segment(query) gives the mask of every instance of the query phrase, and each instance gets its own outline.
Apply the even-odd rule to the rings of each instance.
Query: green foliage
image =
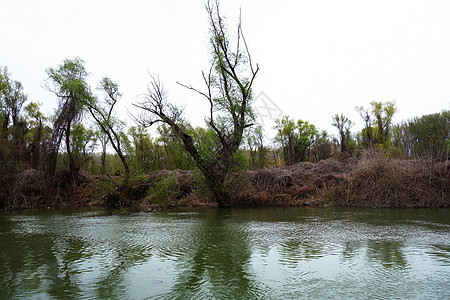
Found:
[[[76,157],[72,156],[71,137],[71,131],[73,125],[81,123],[81,117],[88,104],[95,101],[89,86],[86,81],[88,74],[84,66],[84,61],[78,58],[66,59],[56,68],[50,68],[46,70],[48,77],[46,83],[47,89],[52,92],[58,97],[59,101],[54,123],[52,135],[46,146],[47,157],[45,165],[46,171],[49,175],[54,175],[56,169],[58,153],[63,136],[65,137],[65,143],[67,158],[67,163],[71,173],[74,174],[78,172],[80,166],[77,164]]]
[[[232,163],[230,167],[230,172],[237,172],[250,169],[249,168],[249,161],[247,157],[245,156],[244,151],[243,151],[240,149],[238,149],[234,154],[232,158]]]
[[[444,112],[414,118],[395,127],[394,130],[394,145],[398,148],[402,149],[406,155],[422,158],[428,158],[444,160],[449,156],[450,151],[450,147],[449,143],[450,139],[450,111],[442,111]]]
[[[311,149],[311,153],[313,157],[315,162],[322,160],[330,158],[332,154],[333,149],[333,145],[331,141],[330,143],[330,138],[325,130],[323,130],[317,137],[317,138]]]
[[[128,209],[132,206],[132,202],[126,194],[126,193],[121,192],[121,189],[118,183],[109,178],[104,177],[96,180],[96,184],[99,188],[97,197],[101,197],[106,207],[115,211],[124,211]]]
[[[86,128],[81,124],[74,124],[72,127],[70,140],[71,150],[72,155],[74,160],[77,167],[84,168],[87,172],[88,168],[88,162],[93,159],[93,154],[96,148],[97,144],[97,138],[95,132],[91,129]]]
[[[68,100],[73,105],[72,109],[75,111],[82,111],[87,103],[94,101],[94,99],[89,86],[86,81],[88,73],[84,65],[84,62],[81,58],[77,57],[73,59],[66,59],[56,68],[49,68],[46,70],[48,78],[47,87],[57,95],[63,103],[62,104]]]
[[[210,197],[211,191],[209,187],[207,179],[205,177],[199,169],[198,168],[193,170],[192,171],[195,177],[194,184],[196,193],[203,199],[207,199]]]
[[[311,148],[319,137],[319,133],[314,125],[306,121],[300,119],[296,122],[287,116],[283,116],[282,119],[277,119],[275,128],[278,132],[275,138],[281,145],[283,151],[283,155],[287,165],[309,160],[309,157]]]
[[[375,136],[376,142],[381,148],[386,150],[389,149],[391,140],[391,132],[392,120],[393,116],[397,109],[394,103],[389,101],[384,103],[373,101],[371,102],[372,108],[372,113],[375,118],[376,125],[375,130]]]
[[[149,188],[148,195],[151,199],[153,203],[165,206],[175,206],[178,200],[177,198],[180,193],[178,181],[174,176],[170,175],[168,176],[162,176],[158,177],[153,185]]]
[[[143,126],[133,127],[128,130],[128,138],[126,144],[128,156],[129,156],[133,171],[135,175],[142,174],[147,174],[152,171],[163,169],[166,162],[163,153],[162,146],[154,142],[150,135]]]
[[[23,86],[21,82],[17,81],[11,79],[6,67],[0,68],[0,107],[4,117],[3,121],[7,124],[3,127],[6,128],[11,120],[13,127],[18,126],[20,114],[23,105],[27,99],[27,95],[23,91]]]
[[[241,28],[241,23],[239,19],[237,36],[233,39],[228,37],[227,28],[219,8],[219,1],[207,1],[206,8],[210,24],[210,44],[212,52],[211,66],[208,73],[203,73],[203,79],[206,86],[206,91],[201,91],[191,86],[180,84],[188,89],[196,92],[206,99],[209,106],[209,115],[205,118],[208,125],[207,131],[198,135],[199,140],[206,139],[207,143],[196,143],[190,126],[186,126],[181,115],[181,110],[167,101],[167,93],[159,79],[153,77],[144,101],[136,106],[149,113],[140,120],[143,125],[149,126],[159,122],[164,123],[170,127],[172,133],[183,142],[183,147],[190,155],[207,180],[210,188],[214,193],[219,206],[228,207],[231,202],[229,197],[224,188],[224,181],[232,166],[234,154],[239,148],[242,142],[245,130],[253,125],[254,117],[251,102],[253,95],[252,86],[260,67],[253,65]],[[213,132],[214,136],[209,137],[209,131]],[[212,145],[210,141],[216,141]]]
[[[268,150],[264,147],[264,137],[263,130],[261,125],[254,127],[247,130],[247,144],[250,151],[250,155],[249,166],[251,170],[261,169],[266,166],[268,162],[267,155]]]
[[[29,162],[29,154],[25,140],[28,129],[27,122],[22,113],[22,107],[28,96],[23,91],[23,86],[21,82],[13,80],[8,72],[7,67],[0,67],[0,162],[12,176],[26,167]],[[12,182],[8,182],[7,185],[12,185]]]
[[[159,136],[156,140],[157,143],[155,147],[159,150],[159,155],[160,153],[162,167],[169,170],[178,169],[191,169],[195,167],[195,163],[189,153],[185,149],[182,140],[177,137],[172,131],[169,126],[163,123],[159,125],[157,129]],[[190,125],[186,124],[182,121],[181,125],[187,132],[191,133],[194,139],[196,139],[196,130],[191,129]],[[201,153],[200,147],[198,148],[200,153]],[[209,142],[205,141],[205,145]]]
[[[353,125],[354,125],[344,114],[340,114],[340,115],[337,114],[333,116],[333,121],[332,125],[336,127],[337,127],[338,131],[339,131],[340,143],[341,149],[339,150],[343,153],[345,152],[352,153],[350,148],[353,141],[350,130]]]
[[[361,132],[361,141],[363,146],[367,149],[373,148],[384,151],[388,151],[391,145],[392,133],[391,134],[392,126],[392,119],[397,109],[394,102],[388,101],[384,103],[381,102],[371,101],[371,109],[367,109],[361,106],[356,108],[365,122],[365,126]]]
[[[108,194],[116,192],[118,188],[116,184],[111,180],[107,178],[96,179],[96,185],[100,187],[100,191],[104,196],[104,194]]]

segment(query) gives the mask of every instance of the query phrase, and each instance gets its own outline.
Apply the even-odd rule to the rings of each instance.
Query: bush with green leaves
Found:
[[[158,177],[153,185],[149,188],[148,195],[151,199],[153,203],[165,206],[171,206],[176,205],[180,191],[178,181],[174,176],[170,175],[166,177],[162,176]]]
[[[132,206],[132,202],[127,196],[127,194],[122,192],[117,183],[116,183],[111,180],[103,178],[96,181],[100,191],[102,195],[102,198],[106,206],[111,209],[121,211],[128,208]]]

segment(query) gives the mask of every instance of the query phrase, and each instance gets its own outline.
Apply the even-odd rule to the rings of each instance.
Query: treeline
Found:
[[[39,103],[29,101],[22,84],[12,78],[5,66],[0,69],[0,161],[3,166],[0,170],[0,207],[16,206],[26,197],[31,197],[18,189],[22,172],[32,169],[46,179],[41,185],[38,196],[68,198],[72,196],[74,187],[82,182],[81,173],[96,175],[122,175],[125,183],[132,177],[164,169],[196,169],[197,165],[180,140],[166,124],[157,125],[157,136],[151,136],[145,128],[138,125],[130,127],[118,118],[114,111],[116,103],[122,98],[118,84],[106,77],[101,80],[97,88],[99,95],[95,95],[86,82],[87,72],[81,59],[64,60],[59,67],[47,69],[46,88],[58,97],[58,106],[53,115],[46,116],[41,112]],[[378,150],[388,158],[417,158],[443,162],[448,159],[450,147],[450,112],[446,111],[414,118],[399,124],[391,124],[397,108],[394,103],[372,101],[369,108],[361,107],[356,108],[364,122],[364,128],[358,132],[351,132],[353,122],[342,114],[336,114],[329,119],[336,128],[336,136],[320,130],[310,122],[302,120],[294,120],[286,116],[276,121],[277,136],[270,142],[259,125],[246,130],[243,143],[234,156],[231,171],[254,170],[275,166],[288,166],[303,162],[316,162],[330,158],[340,160],[357,157],[362,150]],[[211,127],[193,129],[188,123],[183,121],[184,130],[192,136],[195,144],[205,157],[215,152],[216,136]]]
[[[358,132],[350,132],[354,123],[343,114],[337,114],[332,117],[332,125],[336,127],[337,138],[325,131],[321,131],[314,125],[308,121],[291,119],[285,116],[276,121],[277,134],[274,141],[276,146],[269,150],[274,153],[279,149],[281,156],[280,165],[284,164],[289,166],[301,162],[315,162],[330,158],[341,160],[352,157],[357,157],[364,150],[371,150],[383,152],[387,158],[424,159],[443,161],[448,160],[450,147],[450,110],[415,118],[398,124],[393,124],[392,120],[397,109],[394,102],[380,102],[372,101],[369,107],[355,107],[364,122],[364,128]],[[248,142],[253,161],[265,156],[257,155],[253,149],[257,148],[264,153],[260,130],[258,127],[251,135]],[[277,155],[273,155],[275,163]]]

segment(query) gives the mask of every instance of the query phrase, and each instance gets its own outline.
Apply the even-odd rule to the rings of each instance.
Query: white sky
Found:
[[[253,60],[259,64],[260,72],[255,82],[255,96],[264,91],[264,99],[270,98],[282,112],[293,118],[307,120],[332,134],[337,130],[331,126],[332,114],[343,113],[356,123],[354,130],[361,128],[362,122],[354,106],[368,106],[371,100],[382,101],[395,100],[399,111],[394,119],[395,123],[414,117],[450,109],[450,0],[444,0],[339,0],[280,1],[258,0],[222,0],[222,10],[228,21],[230,32],[234,34],[240,7],[242,10],[243,28]],[[201,70],[208,70],[209,62],[208,39],[208,23],[203,0],[170,0],[166,1],[146,0],[0,0],[0,65],[7,65],[13,79],[21,81],[30,101],[44,102],[44,112],[48,114],[56,107],[57,99],[42,87],[46,68],[58,66],[63,59],[78,56],[84,60],[93,90],[101,77],[108,76],[120,84],[123,95],[121,113],[125,117],[125,107],[134,112],[132,105],[146,90],[150,72],[161,77],[173,101],[186,107],[186,117],[196,125],[203,125],[203,117],[207,111],[207,104],[200,96],[177,85],[176,81],[202,88]],[[264,117],[263,124],[273,138],[273,121]]]

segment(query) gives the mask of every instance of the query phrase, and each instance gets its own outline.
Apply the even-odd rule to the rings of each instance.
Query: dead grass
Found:
[[[381,154],[367,152],[359,159],[352,158],[344,161],[325,160],[314,164],[302,163],[286,168],[267,168],[256,171],[247,171],[230,174],[227,179],[225,185],[232,199],[232,206],[339,206],[385,208],[446,207],[450,207],[450,161],[438,162],[415,160],[385,159]],[[127,199],[131,205],[151,208],[156,205],[149,193],[149,188],[155,185],[162,178],[175,177],[178,186],[175,205],[180,206],[214,206],[214,202],[201,175],[189,170],[161,170],[144,176],[134,177],[128,185],[121,185],[121,177],[111,177],[91,176],[85,173],[79,175],[74,186],[67,186],[69,180],[66,173],[60,173],[53,179],[48,179],[40,171],[29,169],[17,175],[14,182],[13,189],[8,198],[7,207],[11,209],[59,205],[84,206],[100,206],[116,199]]]
[[[227,185],[235,205],[299,205],[342,206],[384,208],[441,207],[450,207],[449,195],[450,191],[450,170],[448,161],[436,163],[420,160],[409,160],[385,159],[378,153],[366,153],[360,160],[352,159],[341,162],[330,160],[321,161],[315,164],[301,163],[287,168],[265,169],[257,171],[237,173],[230,177]]]

